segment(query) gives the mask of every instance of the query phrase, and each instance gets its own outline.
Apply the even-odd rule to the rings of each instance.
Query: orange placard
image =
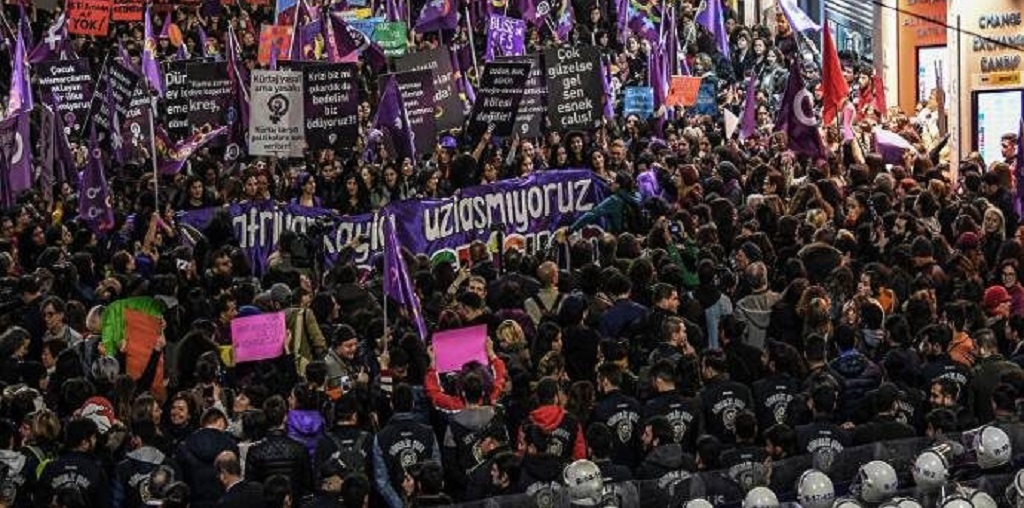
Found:
[[[66,5],[68,14],[68,32],[77,35],[105,37],[109,32],[109,23],[112,4],[112,0],[68,0]]]
[[[151,357],[154,347],[161,333],[161,318],[142,312],[126,308],[124,312],[125,326],[125,343],[124,347],[126,372],[137,381],[142,375]],[[155,397],[160,401],[164,400],[165,394],[163,364],[163,357],[158,363],[152,386],[148,387]]]
[[[138,22],[143,21],[144,8],[142,0],[114,0],[113,5],[112,18],[114,21],[129,22]]]
[[[671,79],[670,89],[665,102],[666,106],[672,107],[679,106],[692,106],[696,104],[698,93],[701,83],[701,78],[689,76],[673,76]]]
[[[270,25],[265,24],[261,26],[258,50],[258,61],[261,65],[265,66],[269,65],[272,47],[276,45],[279,52],[279,56],[287,56],[290,48],[292,36],[292,26]]]

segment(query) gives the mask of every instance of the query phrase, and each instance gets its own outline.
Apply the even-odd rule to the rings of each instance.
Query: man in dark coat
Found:
[[[216,508],[264,508],[264,494],[262,485],[256,482],[244,480],[241,473],[241,465],[237,455],[231,451],[226,451],[219,454],[215,460],[214,467],[217,473],[218,480],[224,488],[225,492],[216,503]]]
[[[179,445],[176,455],[176,461],[183,472],[183,476],[191,494],[191,507],[196,508],[212,508],[223,493],[223,487],[216,481],[217,473],[213,465],[216,458],[221,452],[227,451],[238,452],[237,444],[225,430],[227,426],[227,419],[223,412],[214,408],[203,413],[200,422],[202,426]]]
[[[288,409],[287,404],[281,396],[273,396],[264,402],[263,409],[271,429],[266,437],[252,446],[246,457],[245,475],[247,480],[264,483],[272,475],[282,475],[291,479],[294,497],[299,500],[312,490],[312,478],[310,456],[305,446],[287,435],[285,425]]]

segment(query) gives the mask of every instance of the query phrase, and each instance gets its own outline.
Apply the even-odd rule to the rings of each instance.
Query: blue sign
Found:
[[[624,113],[626,116],[635,115],[642,119],[647,119],[653,116],[654,108],[654,96],[652,87],[641,86],[643,87],[626,87],[624,90]]]

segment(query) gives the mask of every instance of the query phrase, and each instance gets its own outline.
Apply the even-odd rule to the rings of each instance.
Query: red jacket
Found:
[[[530,413],[529,418],[530,422],[539,426],[545,431],[549,432],[554,430],[562,424],[564,418],[567,413],[563,408],[557,405],[545,405],[537,408]],[[575,460],[587,459],[586,443],[581,424],[577,423],[575,431],[575,437],[573,445],[572,458]],[[518,443],[522,443],[524,438],[522,428],[519,429]]]
[[[436,369],[431,367],[425,375],[424,384],[425,390],[428,396],[435,407],[442,410],[457,411],[464,409],[465,405],[464,401],[459,397],[450,395],[445,393],[440,385]],[[499,357],[495,356],[491,361],[491,365],[494,375],[494,384],[490,396],[490,400],[494,401],[500,398],[505,388],[505,381],[507,377],[507,371],[503,360]]]

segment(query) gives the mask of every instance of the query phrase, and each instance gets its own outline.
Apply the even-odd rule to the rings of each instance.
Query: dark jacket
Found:
[[[242,480],[229,488],[216,504],[216,508],[264,508],[264,492],[261,484],[253,481]]]
[[[822,416],[814,419],[811,423],[796,427],[798,446],[798,453],[813,455],[816,467],[827,474],[843,450],[851,445],[851,438],[848,432],[832,422],[830,418]]]
[[[185,483],[189,486],[193,508],[208,508],[213,506],[217,500],[223,493],[223,489],[217,479],[217,475],[213,465],[217,455],[224,451],[232,451],[237,454],[238,450],[237,444],[228,433],[210,428],[203,428],[194,432],[179,445],[175,459],[182,471]]]
[[[601,332],[605,337],[616,338],[631,336],[643,325],[649,312],[647,308],[627,298],[618,300],[608,309],[604,313],[601,318]]]
[[[44,492],[49,495],[66,486],[76,486],[83,492],[89,506],[109,506],[109,486],[107,476],[95,454],[73,451],[61,456],[46,466],[39,481],[39,488]]]
[[[606,459],[593,459],[593,462],[601,469],[602,476],[606,484],[611,483],[619,483],[631,481],[633,477],[632,471],[627,467],[614,463],[610,460]]]
[[[655,416],[665,416],[674,429],[674,440],[686,449],[695,449],[696,439],[703,431],[704,426],[703,422],[704,416],[701,404],[698,399],[683,396],[679,391],[671,391],[658,394],[647,401],[643,409],[643,421]]]
[[[535,455],[526,455],[521,462],[521,469],[518,487],[518,492],[534,495],[535,491],[559,483],[562,477],[563,463],[558,457],[547,453],[543,453]]]
[[[897,416],[889,415],[877,415],[874,420],[857,426],[853,434],[853,445],[856,446],[883,441],[887,441],[906,438],[915,437],[916,433],[913,427],[898,420]]]
[[[356,447],[362,435],[362,442],[358,451],[363,460],[359,472],[367,476],[371,476],[371,464],[373,435],[355,426],[347,425],[337,425],[328,432],[324,436],[319,442],[316,448],[313,461],[313,468],[314,478],[320,478],[319,470],[331,460],[332,455],[339,451],[339,445],[348,449],[352,449]],[[360,465],[349,464],[348,468],[355,469],[360,467]]]
[[[709,380],[699,394],[703,409],[707,432],[715,436],[724,443],[731,443],[735,441],[735,437],[732,426],[734,417],[740,412],[752,408],[753,404],[750,392],[746,385],[730,380],[729,376],[723,374]]]
[[[693,471],[695,467],[695,462],[692,456],[684,451],[680,445],[673,443],[656,446],[645,457],[635,473],[636,480],[652,480],[659,479],[667,474],[680,471]]]
[[[311,410],[290,410],[287,416],[287,436],[300,443],[305,447],[310,458],[313,458],[318,443],[321,439],[323,435],[325,424],[323,417],[319,411]]]
[[[607,394],[597,403],[590,421],[605,423],[613,432],[612,459],[616,464],[633,467],[639,462],[636,452],[639,443],[640,429],[641,406],[634,398],[624,394],[619,389]]]
[[[844,353],[830,363],[830,368],[840,377],[841,389],[838,402],[838,411],[841,419],[848,420],[852,418],[860,401],[870,392],[878,388],[881,382],[882,373],[880,368],[863,354],[854,351]]]
[[[1022,369],[1012,362],[1005,360],[1002,355],[997,354],[983,358],[977,359],[973,371],[973,377],[969,384],[969,389],[971,397],[974,402],[974,413],[979,422],[986,422],[994,419],[994,413],[991,407],[991,397],[1003,376],[1013,373],[1019,373]]]
[[[306,448],[303,444],[289,437],[283,429],[271,430],[265,438],[252,445],[247,454],[245,466],[246,479],[251,481],[264,482],[273,475],[282,475],[288,477],[292,483],[293,496],[299,500],[312,490],[311,460]]]
[[[144,505],[141,489],[147,485],[150,476],[160,465],[167,465],[173,467],[172,461],[159,450],[150,446],[144,446],[128,453],[125,459],[118,464],[115,470],[115,477],[111,490],[113,508],[138,508]]]
[[[756,381],[753,385],[753,397],[755,401],[757,421],[760,429],[767,429],[773,425],[786,422],[786,412],[788,404],[800,390],[800,382],[791,376],[787,375],[777,375]]]
[[[593,329],[585,326],[571,326],[563,329],[563,354],[565,358],[573,358],[572,362],[567,362],[566,371],[570,379],[574,381],[581,380],[589,380],[593,377],[594,369],[597,363],[598,348],[602,335]]]

